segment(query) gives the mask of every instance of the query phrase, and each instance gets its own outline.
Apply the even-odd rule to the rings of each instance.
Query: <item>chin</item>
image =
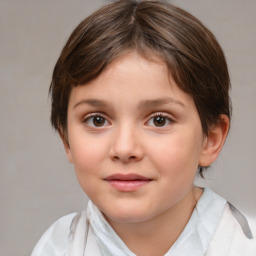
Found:
[[[130,209],[124,208],[126,209],[120,209],[113,211],[103,211],[104,216],[105,214],[106,219],[111,220],[115,222],[122,223],[136,223],[145,221],[150,218],[148,215],[148,211],[144,211],[141,209],[132,208]]]

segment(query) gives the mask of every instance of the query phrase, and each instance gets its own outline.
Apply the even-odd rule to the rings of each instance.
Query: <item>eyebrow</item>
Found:
[[[108,105],[107,101],[103,100],[95,99],[84,99],[78,102],[74,105],[73,109],[80,105],[85,104],[86,104],[97,107],[106,107]]]
[[[170,97],[162,97],[164,98],[160,98],[154,99],[144,100],[139,103],[139,107],[142,108],[147,107],[145,108],[150,107],[154,107],[163,105],[168,104],[176,104],[182,106],[180,107],[185,107],[185,104],[182,102],[177,100]]]
[[[182,106],[180,107],[185,107],[184,103],[181,102],[170,97],[162,97],[164,98],[151,99],[143,100],[139,102],[139,108],[146,108],[159,106],[167,104],[174,104]],[[73,109],[80,105],[87,104],[96,107],[106,107],[110,104],[106,101],[101,99],[83,99],[75,104],[73,108]]]

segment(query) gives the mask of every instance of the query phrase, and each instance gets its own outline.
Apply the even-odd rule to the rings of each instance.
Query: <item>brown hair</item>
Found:
[[[74,86],[83,85],[97,77],[109,63],[126,51],[135,50],[145,58],[149,58],[154,54],[161,58],[167,65],[174,80],[181,89],[192,96],[198,111],[201,121],[203,132],[207,134],[210,125],[220,121],[220,115],[225,113],[230,119],[230,103],[229,94],[230,80],[225,57],[221,48],[214,36],[203,24],[192,15],[181,9],[162,1],[150,1],[120,0],[105,6],[88,17],[80,23],[71,35],[63,49],[54,69],[50,90],[52,101],[51,121],[54,128],[65,132],[67,128],[67,109],[71,90]]]

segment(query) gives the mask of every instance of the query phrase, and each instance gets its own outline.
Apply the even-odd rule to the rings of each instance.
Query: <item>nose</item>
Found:
[[[127,125],[116,129],[114,136],[113,134],[113,139],[111,143],[110,156],[113,161],[120,161],[124,163],[127,163],[141,160],[142,159],[144,154],[142,145],[141,140],[140,132],[135,128]]]

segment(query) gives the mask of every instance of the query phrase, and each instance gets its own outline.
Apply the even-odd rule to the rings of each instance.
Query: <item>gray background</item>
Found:
[[[66,159],[60,140],[50,127],[49,118],[50,103],[47,94],[52,70],[62,47],[68,36],[77,24],[87,15],[107,1],[74,0],[76,1],[58,0],[35,1],[31,0],[0,0],[0,136],[0,256],[21,256],[29,255],[34,245],[46,228],[59,217],[71,212],[78,211],[85,206],[86,200],[76,180],[72,167]],[[198,182],[211,187],[220,194],[229,200],[249,216],[252,224],[256,213],[255,187],[256,173],[254,162],[256,158],[256,102],[255,70],[256,50],[256,30],[255,26],[256,0],[182,0],[173,2],[191,12],[201,20],[213,31],[225,51],[229,65],[233,85],[232,94],[234,112],[231,131],[224,149],[217,162],[209,172],[206,182]]]

